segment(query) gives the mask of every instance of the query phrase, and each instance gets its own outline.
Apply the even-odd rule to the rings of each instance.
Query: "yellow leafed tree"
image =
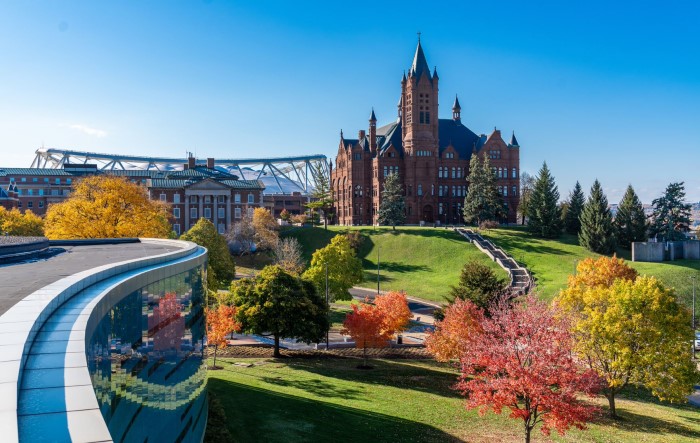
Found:
[[[43,219],[28,209],[23,213],[16,208],[9,211],[0,206],[0,232],[13,236],[43,236]]]
[[[172,229],[168,219],[169,215],[167,204],[149,199],[146,188],[129,181],[124,177],[104,175],[86,177],[77,184],[69,198],[61,203],[51,205],[48,209],[45,220],[45,235],[51,239],[96,238],[116,238],[139,237],[166,238],[171,235]]]
[[[252,224],[256,234],[254,235],[256,246],[258,250],[273,249],[276,247],[279,240],[279,235],[277,231],[279,227],[276,222],[270,211],[264,208],[255,208],[252,219]]]
[[[601,376],[604,382],[603,392],[609,402],[611,416],[616,417],[615,395],[628,384],[644,386],[651,390],[652,394],[663,400],[684,401],[686,396],[692,392],[694,383],[698,382],[698,373],[691,359],[691,346],[692,334],[689,311],[677,302],[674,292],[652,277],[638,277],[636,272],[619,259],[603,257],[597,260],[587,260],[578,265],[576,276],[569,279],[569,286],[561,292],[555,301],[565,314],[571,318],[576,341],[575,352]]]

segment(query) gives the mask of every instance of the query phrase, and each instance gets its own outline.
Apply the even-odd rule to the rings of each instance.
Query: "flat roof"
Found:
[[[37,261],[0,265],[0,315],[4,314],[11,307],[28,295],[41,288],[63,278],[85,270],[112,263],[162,254],[179,248],[175,246],[152,243],[128,243],[117,244],[74,246],[62,246],[64,252],[46,259],[41,259]]]

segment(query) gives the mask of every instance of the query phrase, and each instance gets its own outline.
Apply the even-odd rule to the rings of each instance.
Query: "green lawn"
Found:
[[[350,228],[333,226],[326,231],[322,228],[303,228],[290,231],[285,235],[297,238],[302,245],[305,257],[308,261],[315,250],[328,244],[333,236],[351,229],[359,231],[364,239],[358,255],[362,260],[364,271],[364,281],[358,285],[369,288],[376,288],[377,280],[377,253],[379,253],[380,269],[380,286],[382,290],[405,290],[408,295],[435,301],[443,301],[451,286],[457,284],[461,269],[465,262],[472,259],[480,261],[492,267],[501,277],[506,278],[507,274],[501,268],[459,235],[450,230],[435,228],[401,227],[394,231],[390,228],[354,227]]]
[[[225,370],[209,371],[209,390],[221,403],[226,414],[226,424],[235,442],[445,442],[456,441],[485,442],[499,441],[512,442],[522,441],[521,423],[493,413],[480,417],[477,412],[464,410],[462,398],[451,388],[456,379],[456,371],[449,366],[428,360],[373,360],[374,370],[357,370],[358,360],[352,359],[297,358],[284,360],[243,360],[219,359]],[[601,417],[586,431],[571,431],[563,438],[556,435],[546,439],[536,429],[534,441],[601,442],[689,442],[700,440],[700,411],[687,406],[673,406],[656,402],[642,392],[632,391],[618,401],[618,410],[623,419],[615,422]],[[232,365],[234,361],[255,363],[249,367]],[[603,406],[604,401],[594,400]]]
[[[552,299],[567,283],[568,276],[573,273],[577,262],[588,257],[599,257],[599,254],[593,253],[578,245],[576,236],[564,235],[558,239],[541,239],[533,236],[523,229],[500,228],[482,233],[484,237],[488,238],[501,247],[531,271],[536,279],[540,295],[547,300]],[[641,274],[655,276],[668,286],[674,288],[680,300],[688,306],[691,306],[692,290],[692,282],[689,277],[695,274],[700,280],[700,260],[680,260],[680,261],[657,263],[627,262],[633,267],[638,270]],[[617,255],[622,258],[630,260],[630,251],[619,249]]]

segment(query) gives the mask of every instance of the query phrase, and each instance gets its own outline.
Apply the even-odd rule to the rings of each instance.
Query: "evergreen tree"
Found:
[[[559,196],[559,192],[554,180],[545,162],[540,170],[536,179],[528,207],[529,229],[536,235],[546,238],[551,238],[558,237],[561,233],[561,209],[558,204]]]
[[[585,202],[585,197],[579,182],[577,181],[573,191],[569,196],[567,210],[564,219],[564,227],[566,232],[573,235],[578,235],[581,228],[581,224],[579,219]]]
[[[672,183],[668,185],[663,196],[652,201],[653,207],[653,221],[650,229],[652,236],[657,236],[664,240],[669,241],[681,240],[685,239],[684,232],[689,231],[690,221],[690,213],[691,205],[683,203],[685,198],[684,183]]]
[[[406,217],[405,210],[405,200],[401,183],[397,173],[387,175],[382,192],[382,200],[379,208],[378,221],[380,225],[391,225],[394,231],[396,225],[402,225],[405,221]]]
[[[584,205],[580,216],[581,228],[579,235],[579,243],[591,251],[603,254],[609,254],[613,252],[615,248],[615,231],[612,220],[612,216],[609,208],[607,199],[598,180],[595,180],[590,192],[590,196]]]
[[[312,212],[312,219],[315,218],[315,210],[321,210],[324,215],[324,226],[327,231],[328,220],[334,218],[333,210],[335,202],[332,187],[329,178],[320,162],[312,164],[311,174],[314,182],[314,189],[311,193],[311,202],[306,205]]]
[[[632,186],[629,185],[623,198],[619,205],[615,216],[614,223],[618,243],[625,248],[630,248],[632,242],[639,242],[647,240],[647,222],[643,207]]]
[[[503,200],[497,189],[497,176],[491,168],[488,158],[480,161],[477,155],[472,155],[469,168],[469,174],[467,178],[468,187],[464,202],[463,214],[465,222],[470,223],[475,223],[478,225],[487,220],[497,220],[498,218],[506,216]]]

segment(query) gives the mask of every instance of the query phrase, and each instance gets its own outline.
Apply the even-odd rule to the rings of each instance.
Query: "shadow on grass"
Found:
[[[491,241],[497,246],[503,249],[508,253],[517,255],[519,253],[514,251],[516,249],[525,253],[531,253],[557,255],[573,255],[572,253],[561,249],[545,245],[540,242],[543,240],[551,240],[568,245],[578,245],[578,241],[575,236],[567,235],[563,235],[557,239],[542,239],[526,232],[521,232],[495,231],[497,235],[483,234],[483,237]]]
[[[322,380],[299,380],[291,381],[276,377],[263,377],[259,379],[269,384],[287,387],[292,387],[303,390],[311,394],[318,396],[330,398],[358,399],[362,397],[363,390],[351,388],[342,388],[331,383],[326,382]]]
[[[377,442],[419,441],[424,442],[459,442],[456,438],[436,428],[420,423],[369,411],[342,406],[271,391],[227,380],[210,378],[208,389],[214,393],[228,412],[227,425],[236,442],[354,442],[358,441]]]
[[[659,434],[681,436],[700,440],[700,431],[687,427],[680,423],[670,421],[633,412],[626,408],[622,407],[617,408],[620,419],[614,420],[607,417],[602,417],[595,421],[599,424],[619,429],[628,432],[640,432],[646,434]],[[697,419],[685,417],[690,421],[699,421]]]

